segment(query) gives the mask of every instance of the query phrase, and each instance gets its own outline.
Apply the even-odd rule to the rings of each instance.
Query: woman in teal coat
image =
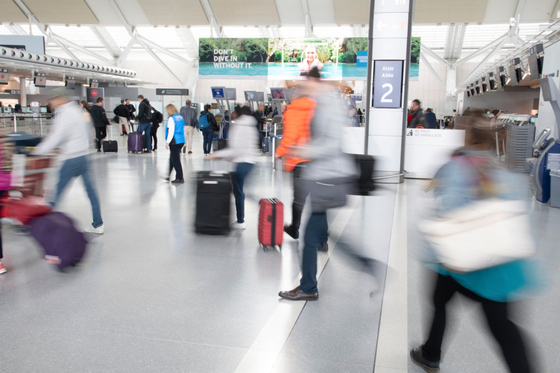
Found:
[[[413,350],[410,354],[413,361],[429,372],[439,372],[442,344],[446,323],[446,303],[458,292],[481,304],[491,333],[499,344],[507,365],[511,372],[531,372],[525,344],[517,326],[508,317],[510,302],[519,298],[520,293],[528,287],[528,261],[518,260],[509,263],[465,274],[460,274],[448,271],[434,263],[432,267],[438,274],[433,296],[434,314],[427,342]],[[434,179],[435,193],[438,200],[438,214],[443,214],[482,198],[495,197],[507,199],[514,199],[507,173],[497,167],[489,151],[493,142],[493,137],[488,124],[481,118],[473,116],[466,131],[466,147],[455,152],[451,160],[439,170]]]

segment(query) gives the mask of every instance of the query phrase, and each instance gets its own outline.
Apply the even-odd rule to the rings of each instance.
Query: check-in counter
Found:
[[[408,173],[404,177],[411,178],[432,178],[441,166],[448,162],[453,151],[460,147],[464,146],[465,140],[465,130],[419,129],[407,129],[405,142],[406,146],[405,151],[405,169]]]

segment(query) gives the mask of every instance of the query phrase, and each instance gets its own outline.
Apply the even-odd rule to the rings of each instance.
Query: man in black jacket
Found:
[[[97,98],[96,104],[92,106],[90,113],[92,118],[96,133],[96,147],[98,152],[101,152],[101,144],[103,139],[107,137],[107,125],[111,125],[107,118],[106,113],[103,107],[103,98]]]
[[[129,125],[131,127],[131,131],[135,130],[134,129],[133,126],[130,122],[131,121],[135,119],[135,117],[134,113],[136,110],[136,108],[131,104],[129,99],[125,99],[126,103],[125,105],[128,110],[128,114],[127,117],[129,121]]]
[[[127,135],[127,130],[126,130],[128,123],[129,111],[126,105],[125,104],[125,100],[121,100],[121,104],[114,109],[114,114],[118,117],[119,123],[121,126],[122,132],[121,136]]]
[[[205,155],[209,155],[211,152],[211,148],[214,132],[220,130],[216,120],[214,116],[210,111],[211,109],[211,105],[207,104],[204,107],[205,110],[201,113],[201,117],[206,116],[210,127],[201,130],[203,134],[203,150]],[[200,118],[199,121],[200,124]]]
[[[160,125],[163,121],[163,114],[155,109],[153,109],[153,113],[151,123],[152,124],[151,131],[151,136],[153,143],[153,151],[157,151],[157,131]]]
[[[414,99],[412,103],[411,108],[412,115],[412,119],[408,124],[407,128],[416,128],[420,126],[424,127],[422,128],[427,128],[427,126],[422,108],[421,107],[421,103],[418,99]]]
[[[140,104],[138,110],[138,115],[135,117],[138,121],[138,128],[137,132],[144,133],[146,140],[146,149],[143,153],[151,153],[151,130],[152,124],[151,122],[153,114],[152,108],[148,100],[143,95],[139,95],[138,100]]]

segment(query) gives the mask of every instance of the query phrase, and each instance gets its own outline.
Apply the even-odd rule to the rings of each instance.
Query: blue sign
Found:
[[[367,67],[368,53],[367,51],[357,51],[357,60],[356,67]]]
[[[402,108],[402,102],[403,67],[404,62],[403,60],[376,60],[374,63],[373,101],[373,108]]]
[[[224,88],[212,88],[212,95],[214,99],[225,99],[226,97],[225,98]]]

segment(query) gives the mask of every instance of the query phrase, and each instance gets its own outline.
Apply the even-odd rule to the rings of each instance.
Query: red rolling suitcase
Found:
[[[274,198],[269,199],[261,199],[259,202],[259,216],[258,235],[259,243],[264,247],[262,248],[279,246],[281,248],[283,240],[283,213],[284,207],[282,202]]]

